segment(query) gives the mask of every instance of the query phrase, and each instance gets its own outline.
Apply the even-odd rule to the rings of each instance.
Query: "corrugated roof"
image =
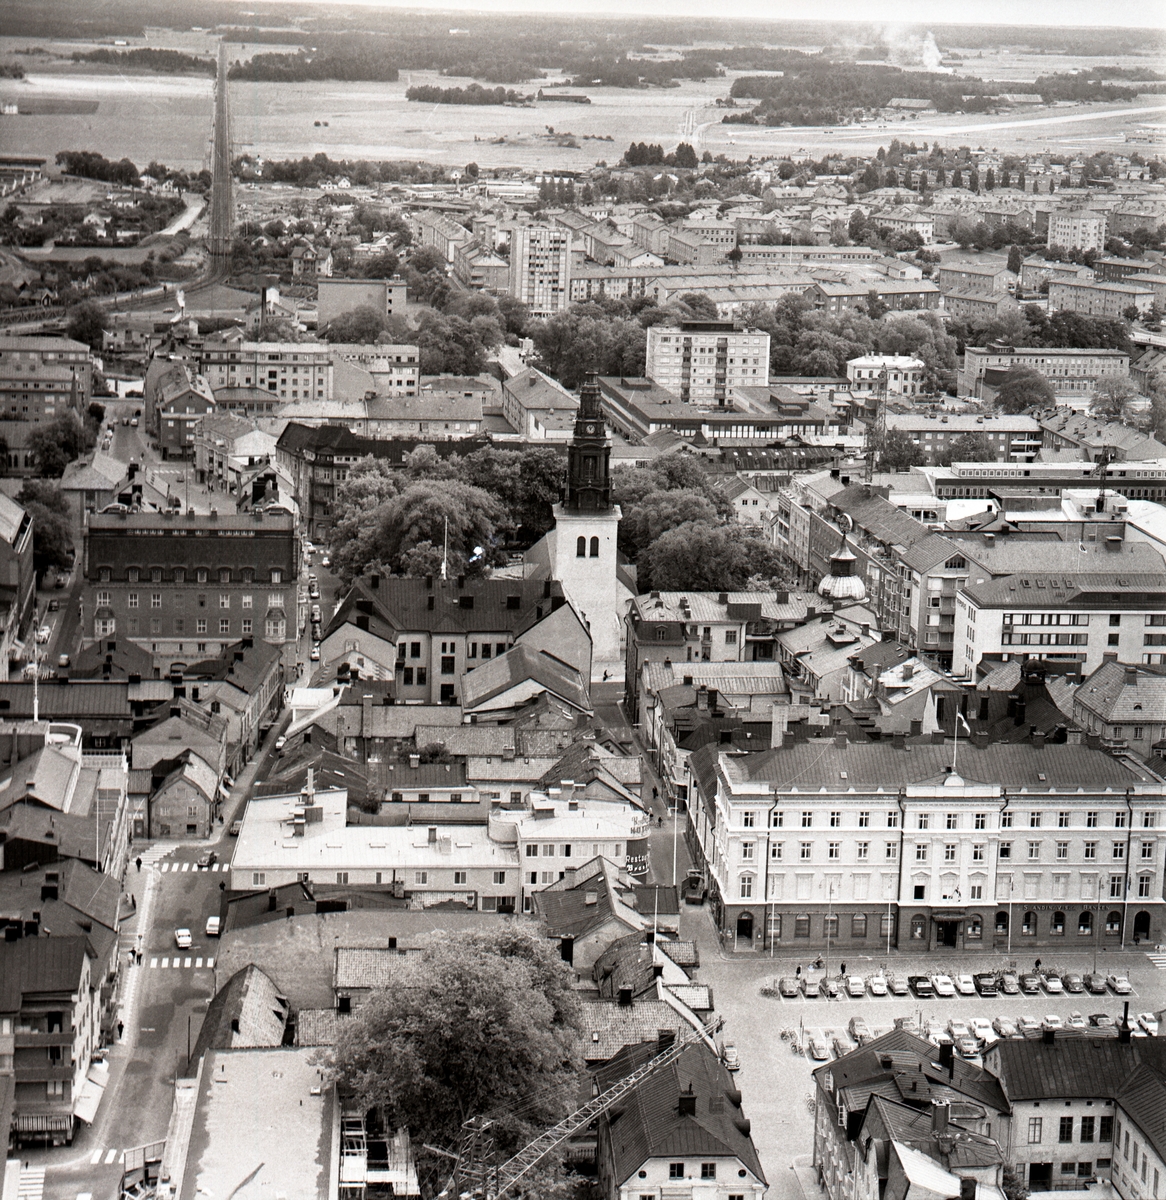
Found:
[[[1159,606],[1166,595],[1166,572],[1139,572],[1111,568],[1106,571],[1065,571],[1050,574],[1030,571],[966,587],[963,593],[981,607],[1038,608],[1064,608],[1098,603],[1131,604],[1137,606]]]

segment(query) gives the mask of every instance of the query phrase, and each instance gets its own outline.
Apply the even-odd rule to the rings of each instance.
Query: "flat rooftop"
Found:
[[[180,1200],[194,1200],[198,1197],[233,1197],[237,1200],[314,1200],[334,1194],[332,1153],[335,1104],[333,1088],[323,1087],[318,1068],[311,1061],[311,1048],[209,1051],[205,1057],[181,1189]]]

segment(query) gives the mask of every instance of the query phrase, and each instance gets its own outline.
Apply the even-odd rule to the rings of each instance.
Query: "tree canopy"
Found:
[[[1011,414],[1022,413],[1032,406],[1043,407],[1055,404],[1055,392],[1050,382],[1036,370],[1024,367],[1014,367],[1007,372],[1007,377],[997,390],[996,403],[1003,412]]]
[[[373,993],[343,1027],[331,1056],[333,1076],[353,1089],[362,1104],[383,1114],[386,1127],[407,1126],[423,1165],[435,1176],[449,1165],[433,1157],[425,1164],[424,1143],[456,1150],[465,1120],[489,1113],[498,1150],[505,1157],[569,1112],[574,1103],[580,1047],[579,1002],[572,987],[573,975],[547,940],[518,929],[505,928],[491,933],[469,932],[436,935],[422,954],[409,960],[408,974]]]
[[[47,481],[28,479],[16,498],[33,520],[33,556],[35,573],[41,577],[51,567],[63,568],[69,566],[73,547],[68,501],[60,487]]]
[[[34,456],[39,475],[43,477],[60,478],[68,464],[93,446],[95,440],[92,433],[72,410],[68,410],[47,424],[39,426],[30,433],[27,444],[28,449]]]
[[[638,561],[640,590],[701,591],[744,591],[752,578],[759,577],[767,581],[784,576],[784,567],[777,553],[759,529],[744,525],[713,525],[700,520],[686,522],[664,532],[641,553]]]
[[[977,432],[970,432],[963,434],[949,442],[936,458],[937,465],[947,466],[954,462],[989,462],[997,460],[995,449],[985,434]]]

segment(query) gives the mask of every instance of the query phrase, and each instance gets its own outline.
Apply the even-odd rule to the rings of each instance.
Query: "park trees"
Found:
[[[714,525],[704,521],[688,521],[663,533],[640,554],[638,584],[640,590],[699,591],[744,591],[750,580],[759,577],[767,581],[782,579],[783,566],[775,550],[758,528],[738,524]]]
[[[922,464],[927,460],[921,447],[904,431],[888,428],[880,443],[876,444],[876,453],[879,470],[889,472],[903,472]],[[874,438],[873,430],[867,436]]]

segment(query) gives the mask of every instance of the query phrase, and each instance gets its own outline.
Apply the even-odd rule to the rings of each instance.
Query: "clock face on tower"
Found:
[[[595,426],[592,424],[588,424],[586,427],[586,432],[589,434],[594,434],[595,430]]]

